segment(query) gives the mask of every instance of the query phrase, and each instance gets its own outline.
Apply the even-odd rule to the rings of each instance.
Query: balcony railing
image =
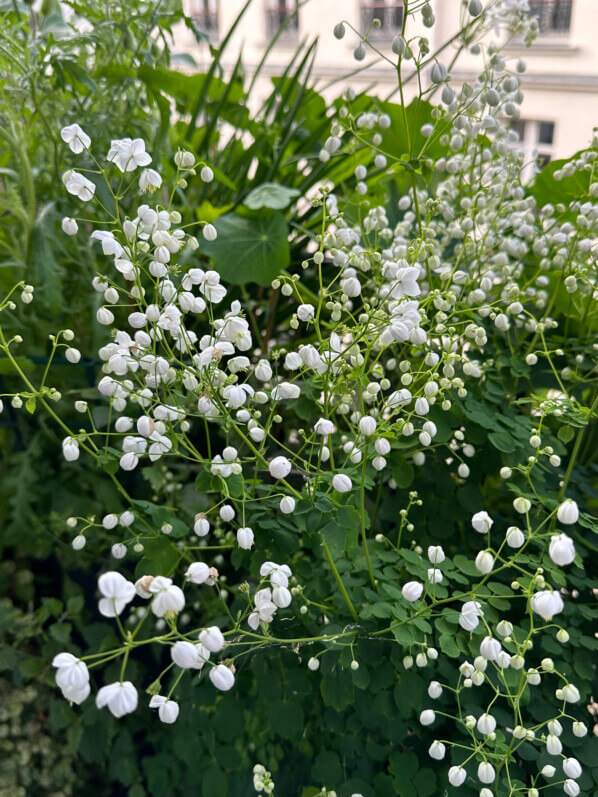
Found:
[[[531,0],[530,5],[530,13],[537,20],[540,33],[567,33],[570,29],[572,8],[573,0]]]
[[[279,8],[270,8],[266,10],[266,26],[268,38],[272,38],[279,33],[279,40],[287,41],[297,39],[299,25],[298,14],[287,8],[282,6]]]
[[[361,14],[362,29],[364,32],[369,29],[369,38],[373,40],[391,40],[402,28],[404,10],[402,2],[385,2],[384,1],[362,3]],[[380,23],[379,27],[371,25],[376,18]]]
[[[218,34],[218,15],[217,11],[212,11],[200,10],[192,14],[192,19],[197,28],[204,33],[210,38],[217,38]]]

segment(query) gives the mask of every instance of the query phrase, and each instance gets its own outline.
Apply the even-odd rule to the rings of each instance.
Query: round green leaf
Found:
[[[264,207],[275,210],[280,210],[286,208],[291,202],[293,198],[299,195],[299,190],[297,189],[271,183],[264,183],[251,191],[245,199],[244,204],[249,208],[255,210],[260,209]]]
[[[228,283],[240,285],[252,282],[267,286],[287,267],[290,261],[290,250],[288,240],[288,228],[285,218],[279,212],[247,219],[235,213],[229,213],[213,222],[219,236],[215,241],[209,242],[204,239],[200,244],[200,251],[212,260],[216,269]]]

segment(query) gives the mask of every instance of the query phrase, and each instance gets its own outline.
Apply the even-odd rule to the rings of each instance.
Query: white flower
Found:
[[[574,560],[575,556],[575,548],[573,540],[568,535],[561,533],[561,534],[552,536],[549,547],[549,555],[552,561],[559,566],[563,566],[571,564]]]
[[[336,431],[336,427],[334,423],[328,419],[321,418],[316,421],[313,428],[316,433],[324,436],[332,434]]]
[[[152,597],[152,593],[148,590],[154,577],[150,575],[146,575],[141,577],[136,581],[134,585],[136,593],[141,598],[148,599]]]
[[[497,625],[496,629],[499,634],[504,637],[512,635],[513,630],[513,626],[510,622],[505,620],[501,620]]]
[[[228,505],[224,505],[219,509],[219,514],[222,520],[229,522],[233,520],[235,516],[235,512],[232,506]]]
[[[310,320],[314,318],[315,314],[315,307],[311,304],[301,304],[297,309],[297,316],[299,320],[305,322]]]
[[[122,469],[126,471],[130,471],[134,470],[137,466],[139,461],[138,456],[131,452],[127,452],[120,457],[119,464]]]
[[[89,679],[89,672],[85,663],[68,652],[63,652],[55,656],[51,664],[58,669],[55,678],[57,684],[61,690],[64,697],[71,702],[78,704],[82,703],[88,696],[90,692]]]
[[[125,544],[121,543],[115,543],[111,548],[111,552],[113,557],[117,559],[124,559],[127,553],[127,548]]]
[[[273,372],[271,366],[267,360],[261,359],[257,364],[254,371],[256,378],[260,381],[265,382],[269,381],[272,377]]]
[[[425,586],[421,583],[416,581],[412,581],[406,583],[402,588],[402,595],[407,601],[412,602],[419,600],[421,597]]]
[[[204,647],[211,652],[218,652],[225,646],[225,639],[220,629],[216,626],[211,626],[201,631],[199,635],[199,640]]]
[[[478,778],[480,782],[488,784],[494,782],[496,775],[494,767],[488,762],[481,762],[478,767]]]
[[[436,568],[428,568],[427,573],[427,577],[430,582],[434,584],[441,583],[443,579],[443,575],[440,569]]]
[[[200,515],[196,516],[194,524],[194,533],[198,536],[202,537],[208,535],[210,528],[210,523],[204,516]]]
[[[567,525],[575,524],[578,520],[579,516],[579,510],[576,502],[571,499],[567,499],[562,503],[561,503],[557,510],[557,518],[562,524]]]
[[[435,713],[432,709],[428,709],[421,712],[420,714],[419,721],[424,726],[432,725],[435,720]]]
[[[194,562],[189,565],[185,574],[188,581],[197,584],[204,584],[210,577],[210,568],[206,563],[200,562]]]
[[[429,546],[428,548],[427,555],[430,562],[434,564],[438,564],[442,563],[446,559],[445,554],[441,546]]]
[[[179,667],[183,669],[201,669],[209,658],[210,652],[200,643],[193,643],[186,641],[176,641],[170,651],[173,662]]]
[[[211,681],[216,688],[222,691],[228,691],[233,687],[235,680],[235,676],[231,669],[230,669],[224,665],[218,665],[210,669],[209,676]]]
[[[529,512],[531,508],[531,502],[529,499],[519,496],[513,500],[513,506],[516,511],[521,514],[525,514]]]
[[[170,700],[166,697],[159,695],[153,695],[148,706],[151,708],[158,708],[158,715],[160,720],[166,724],[173,724],[179,716],[179,705],[174,701]]]
[[[448,73],[447,67],[443,64],[437,61],[432,68],[430,74],[430,78],[433,83],[440,83],[447,79]]]
[[[582,768],[578,760],[574,758],[565,758],[563,762],[563,770],[569,779],[570,778],[576,779],[580,777],[582,773]]]
[[[168,612],[179,612],[185,607],[185,599],[184,594],[180,588],[172,583],[172,579],[161,576],[156,576],[152,581],[149,587],[149,591],[154,595],[151,605],[152,612],[158,617],[162,617]]]
[[[580,787],[575,780],[567,779],[564,784],[563,789],[565,794],[569,797],[577,797],[580,793]]]
[[[72,170],[69,170],[63,174],[62,179],[67,191],[71,194],[78,197],[82,201],[87,202],[94,196],[95,190],[95,184],[79,173]]]
[[[350,478],[344,474],[336,474],[332,480],[332,485],[335,490],[340,493],[346,493],[352,490],[352,482]]]
[[[496,719],[491,715],[486,713],[481,715],[478,719],[477,724],[477,729],[481,734],[486,735],[494,732],[496,728]]]
[[[203,228],[203,236],[207,241],[212,242],[217,239],[217,230],[214,225],[207,223]]]
[[[493,556],[490,551],[480,551],[476,557],[475,564],[476,568],[479,572],[483,574],[487,574],[491,572],[494,566],[495,561]]]
[[[560,740],[556,735],[552,734],[548,734],[546,738],[546,744],[547,752],[551,755],[560,755],[562,751],[562,744]]]
[[[270,622],[277,610],[277,606],[272,601],[272,591],[268,588],[257,591],[254,596],[255,611],[251,613],[248,619],[248,624],[253,630],[257,630],[261,622]]]
[[[81,357],[81,352],[77,349],[72,347],[68,347],[65,352],[65,357],[68,362],[75,364],[79,362]]]
[[[525,536],[523,532],[518,527],[514,526],[510,526],[506,532],[506,542],[509,547],[517,549],[523,545],[525,541]]]
[[[531,599],[531,607],[533,611],[547,621],[562,611],[564,607],[564,603],[562,598],[558,592],[548,590],[544,590],[536,593]]]
[[[376,429],[377,425],[375,418],[370,416],[366,416],[361,418],[359,424],[359,428],[362,435],[367,436],[373,435]]]
[[[427,691],[430,698],[435,699],[439,698],[443,694],[443,689],[438,681],[433,680],[430,683]]]
[[[489,532],[494,522],[487,512],[483,511],[480,511],[473,515],[472,520],[472,526],[477,532],[481,533],[485,533]]]
[[[107,156],[107,161],[115,163],[122,173],[135,170],[138,166],[148,166],[151,162],[151,157],[145,150],[145,143],[141,138],[134,139],[127,138],[119,140],[113,140]]]
[[[62,445],[63,455],[66,461],[74,461],[78,460],[80,454],[78,442],[71,437],[68,437],[63,440]]]
[[[136,689],[130,681],[123,682],[115,682],[101,688],[98,692],[96,698],[96,704],[98,708],[108,707],[110,711],[115,717],[119,718],[134,711],[137,707],[138,701],[138,694]]]
[[[90,138],[82,129],[77,123],[61,128],[61,139],[66,142],[71,150],[75,154],[79,154],[90,146],[91,142]]]
[[[126,579],[119,573],[115,571],[110,571],[101,575],[98,580],[98,588],[100,592],[104,597],[100,599],[98,608],[101,614],[107,617],[113,617],[121,614],[127,604],[135,597],[136,593],[134,584]]]
[[[286,565],[279,565],[270,561],[264,562],[260,568],[260,574],[263,578],[269,576],[271,583],[276,586],[288,587],[288,580],[291,575],[291,569]]]
[[[271,476],[276,479],[281,479],[286,477],[290,473],[292,466],[290,461],[285,456],[277,456],[269,464],[269,471]]]
[[[104,230],[95,230],[90,237],[91,239],[100,241],[102,248],[104,254],[118,258],[123,254],[123,246],[116,240],[113,232]]]
[[[175,153],[174,158],[175,164],[180,168],[189,169],[193,167],[195,163],[195,156],[191,152],[183,150],[179,150]]]
[[[480,615],[483,615],[479,602],[475,601],[469,601],[463,604],[459,618],[459,624],[464,630],[473,631],[478,625],[480,621]]]
[[[426,415],[429,411],[429,402],[424,397],[418,397],[415,402],[415,413],[420,416]]]
[[[254,533],[252,529],[248,527],[242,527],[237,530],[237,540],[239,547],[246,550],[250,550],[253,545],[254,539]]]
[[[294,512],[296,505],[295,499],[290,496],[284,496],[280,502],[280,509],[283,514],[291,514]]]
[[[61,224],[63,232],[68,235],[75,235],[78,231],[78,225],[75,219],[68,217],[64,217]]]
[[[562,699],[566,702],[572,703],[576,703],[580,701],[581,697],[580,693],[576,686],[572,684],[568,684],[561,689],[562,695]]]
[[[480,645],[480,653],[482,656],[490,661],[497,661],[502,649],[499,641],[489,636],[485,636]]]
[[[586,725],[582,722],[578,721],[574,721],[572,724],[572,730],[574,735],[579,738],[583,738],[588,734],[588,729]]]
[[[446,752],[446,746],[442,743],[435,739],[430,747],[428,752],[431,757],[436,760],[440,760],[444,759]]]
[[[275,605],[279,608],[287,608],[290,604],[292,600],[292,595],[288,588],[281,586],[274,586],[272,590],[272,600]]]
[[[288,382],[281,382],[272,389],[271,394],[273,400],[291,399],[295,399],[300,396],[301,390],[299,386]]]
[[[140,174],[139,184],[140,190],[144,192],[148,191],[152,192],[160,188],[162,184],[162,178],[159,173],[152,169],[146,169]]]
[[[467,772],[463,767],[457,766],[451,766],[448,772],[448,777],[449,781],[452,786],[457,787],[461,786],[464,782],[467,776]]]

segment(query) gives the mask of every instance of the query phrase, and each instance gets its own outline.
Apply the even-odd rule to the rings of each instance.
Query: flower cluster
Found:
[[[288,647],[316,674],[323,658],[349,649],[351,673],[360,671],[354,645],[383,636],[401,646],[401,676],[415,666],[426,680],[430,704],[418,711],[421,727],[444,727],[428,748],[433,761],[451,758],[446,777],[454,788],[473,778],[487,797],[521,754],[533,748],[556,758],[540,768],[527,794],[537,795],[536,781],[556,777],[567,795],[580,794],[581,764],[562,747],[563,727],[580,739],[588,730],[574,711],[582,696],[574,678],[542,653],[541,641],[567,645],[575,595],[567,588],[566,569],[580,564],[577,527],[585,518],[570,494],[577,445],[565,471],[550,429],[555,419],[572,418],[583,429],[575,388],[594,367],[552,342],[559,290],[587,311],[595,295],[598,218],[595,146],[555,174],[555,179],[590,173],[586,200],[566,207],[538,203],[522,180],[523,161],[511,123],[520,114],[522,62],[512,64],[497,45],[484,45],[485,68],[475,83],[452,88],[448,66],[430,57],[425,37],[406,38],[404,31],[391,43],[400,80],[409,61],[424,84],[419,99],[440,98],[426,120],[409,134],[409,159],[392,152],[392,119],[384,102],[366,110],[351,90],[338,105],[318,161],[354,160],[354,189],[348,199],[342,186],[318,185],[309,198],[320,227],[304,242],[303,263],[272,281],[269,330],[259,327],[264,310],[226,284],[201,251],[218,237],[218,224],[185,220],[172,201],[196,177],[210,183],[214,170],[183,149],[173,156],[174,190],[169,195],[142,139],[114,140],[102,165],[91,158],[92,139],[75,123],[60,133],[82,166],[63,175],[66,192],[86,204],[85,218],[64,217],[63,232],[77,236],[83,227],[103,267],[93,281],[104,336],[97,393],[105,412],[94,416],[85,400],[74,403],[89,425],[79,431],[64,425],[64,460],[93,457],[116,481],[159,464],[191,467],[202,508],[190,518],[183,503],[134,501],[121,485],[124,506],[115,506],[99,520],[92,516],[66,521],[75,551],[109,537],[112,558],[137,566],[135,581],[112,569],[98,576],[99,614],[114,619],[124,641],[116,651],[80,657],[64,652],[55,656],[56,682],[67,700],[79,704],[91,694],[88,665],[121,659],[120,680],[99,688],[95,702],[118,718],[137,710],[138,689],[125,678],[130,655],[142,644],[168,649],[167,662],[147,691],[162,723],[174,724],[180,712],[174,694],[182,676],[208,678],[220,692],[234,689],[239,657],[272,644]],[[515,428],[495,428],[478,397],[495,388],[495,371],[541,364],[554,382],[554,390],[530,398],[531,413]],[[461,45],[481,52],[476,32],[496,27],[531,40],[536,31],[523,2],[469,0]],[[433,533],[440,519],[415,489],[405,492],[412,473],[427,474],[461,488],[465,508],[457,542]],[[479,463],[476,446],[488,438],[508,457],[493,469],[491,489],[508,497],[499,513],[467,484]],[[525,706],[539,685],[554,694],[555,717],[526,716]],[[379,177],[399,172],[404,179],[394,207],[379,201]],[[53,337],[53,354],[64,347],[66,360],[76,365],[81,355],[68,329]],[[376,514],[384,493],[403,504],[386,525]],[[273,793],[271,775],[260,763],[254,769],[254,789]],[[147,550],[166,548],[166,564],[145,571]],[[426,2],[417,10],[426,28],[435,22]],[[285,622],[303,623],[297,636],[284,636]],[[115,200],[111,212],[98,199],[100,179],[103,194]],[[354,52],[361,61],[369,41],[366,33]],[[204,602],[219,603],[218,619],[204,609]],[[402,105],[404,131],[414,124]],[[286,544],[276,548],[276,534],[287,533]],[[282,302],[283,324],[273,308]],[[343,621],[326,632],[332,617]]]

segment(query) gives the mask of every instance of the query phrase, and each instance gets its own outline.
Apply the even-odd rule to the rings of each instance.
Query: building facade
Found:
[[[514,38],[507,46],[506,55],[525,60],[527,67],[521,83],[525,97],[520,118],[515,125],[520,135],[522,146],[530,157],[537,155],[542,163],[570,155],[588,145],[594,125],[598,125],[598,0],[529,0],[531,11],[538,21],[539,34],[531,49]],[[317,37],[319,42],[313,74],[317,88],[331,99],[349,85],[387,98],[396,88],[396,76],[389,65],[369,51],[364,61],[359,63],[354,60],[353,51],[358,42],[357,36],[349,30],[342,40],[335,39],[333,27],[341,20],[364,32],[375,18],[381,22],[369,37],[381,53],[391,56],[390,43],[400,29],[404,10],[402,0],[253,0],[231,40],[224,66],[230,66],[242,48],[245,68],[250,74],[261,61],[264,51],[282,25],[283,30],[269,56],[257,91],[266,94],[268,78],[280,74],[300,41]],[[244,0],[184,0],[186,12],[214,44],[223,36],[244,4]],[[432,53],[458,31],[464,18],[462,0],[430,0],[437,21],[431,29],[421,28],[421,33],[429,38]],[[481,59],[464,52],[452,73],[454,84],[474,79],[480,68]],[[177,49],[193,54],[200,67],[209,58],[208,47],[198,47],[189,30],[181,27],[177,36]],[[448,61],[450,49],[442,56]]]

